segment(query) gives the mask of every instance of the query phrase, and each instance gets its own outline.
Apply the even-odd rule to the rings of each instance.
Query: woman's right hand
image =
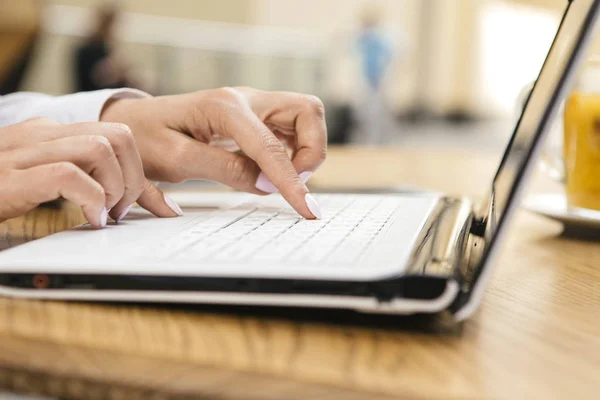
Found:
[[[20,215],[34,208],[41,203],[62,197],[80,206],[89,222],[96,227],[106,226],[108,214],[117,222],[124,217],[135,202],[159,217],[173,217],[181,214],[181,210],[157,188],[145,179],[141,158],[130,130],[126,125],[100,122],[70,124],[65,125],[43,118],[36,118],[0,129],[0,222]]]

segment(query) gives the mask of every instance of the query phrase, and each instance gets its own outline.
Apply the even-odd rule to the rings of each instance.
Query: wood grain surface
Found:
[[[50,302],[0,299],[0,386],[10,389],[49,394],[65,398],[166,399],[381,399],[404,398],[429,399],[596,398],[600,383],[600,249],[597,242],[561,237],[561,225],[519,211],[498,263],[498,269],[479,313],[464,325],[440,329],[425,329],[419,319],[402,317],[385,324],[362,325],[292,319],[293,315],[265,316],[219,312],[207,307],[171,307]],[[407,184],[474,196],[484,195],[499,155],[475,155],[463,150],[386,149],[332,149],[327,163],[312,179],[313,188],[374,187]],[[0,246],[6,248],[83,222],[79,211],[67,206],[62,209],[38,209],[21,218],[0,224]],[[531,190],[558,189],[544,178],[537,178]]]

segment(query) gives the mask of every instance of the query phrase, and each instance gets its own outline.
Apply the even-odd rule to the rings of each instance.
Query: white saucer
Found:
[[[548,194],[540,194],[532,195],[524,201],[523,207],[532,212],[563,223],[567,228],[600,229],[600,211],[568,207],[566,197],[564,193],[550,193]]]

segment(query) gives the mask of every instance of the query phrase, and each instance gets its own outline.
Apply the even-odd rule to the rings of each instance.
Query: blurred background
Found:
[[[517,98],[523,87],[535,80],[568,0],[162,0],[0,0],[0,91],[4,94],[17,90],[37,91],[56,95],[102,87],[134,86],[154,94],[170,94],[226,86],[245,85],[267,90],[285,90],[316,94],[325,101],[331,141],[335,143],[365,143],[373,145],[444,145],[501,147],[511,133],[510,126],[515,120]]]

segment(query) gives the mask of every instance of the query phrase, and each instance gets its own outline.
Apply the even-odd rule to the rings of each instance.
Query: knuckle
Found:
[[[232,87],[223,87],[218,89],[217,88],[217,92],[221,98],[230,100],[235,101],[239,100],[240,96],[240,92],[236,89]]]
[[[320,117],[324,117],[325,115],[325,107],[322,101],[319,97],[312,95],[305,95],[305,98],[304,98],[307,109],[314,113]]]
[[[66,181],[77,179],[80,177],[81,171],[76,165],[70,162],[61,162],[53,165],[53,171],[57,177],[61,180]]]
[[[224,87],[217,90],[218,96],[215,97],[219,99],[219,103],[224,109],[226,114],[229,115],[239,112],[243,103],[243,97],[241,93],[237,90],[233,88],[229,87]]]
[[[110,125],[114,130],[124,134],[129,134],[130,136],[132,132],[130,128],[127,124],[115,122],[111,122]]]
[[[26,120],[23,122],[26,124],[47,125],[49,126],[60,125],[60,123],[46,117],[41,116],[37,116]]]
[[[93,136],[89,136],[88,141],[89,151],[91,155],[103,157],[103,158],[112,156],[114,154],[113,151],[112,146],[110,142],[106,137],[100,136],[95,135]]]
[[[259,90],[255,89],[254,89],[248,86],[235,86],[233,89],[239,92],[254,92]]]
[[[132,132],[128,125],[117,123],[110,123],[110,131],[107,135],[111,144],[118,148],[126,148],[131,147],[135,145],[134,137]]]

